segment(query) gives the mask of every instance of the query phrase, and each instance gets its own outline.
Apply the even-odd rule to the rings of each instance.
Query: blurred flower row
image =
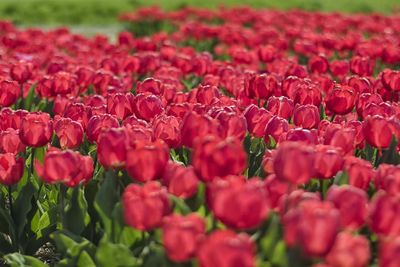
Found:
[[[400,84],[400,17],[311,13],[296,11],[283,12],[243,8],[207,10],[189,8],[167,13],[156,8],[145,8],[121,16],[128,24],[129,31],[121,32],[115,44],[102,35],[89,38],[74,34],[65,28],[49,31],[34,29],[19,29],[7,22],[0,22],[0,252],[6,263],[28,266],[154,266],[248,267],[299,266],[332,267],[397,266],[400,256],[400,107],[398,103]],[[51,252],[43,256],[43,249]]]

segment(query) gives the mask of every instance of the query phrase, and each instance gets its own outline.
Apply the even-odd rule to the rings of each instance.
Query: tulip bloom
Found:
[[[113,128],[117,128],[119,127],[119,123],[117,118],[109,114],[101,114],[103,115],[98,115],[92,116],[88,122],[88,123],[86,131],[86,136],[89,142],[96,143],[99,141],[99,137],[102,132],[108,129]]]
[[[9,153],[3,153],[5,154],[0,154],[0,184],[6,185],[9,186],[18,183],[22,176],[24,171],[24,162],[23,158],[16,158],[15,154]]]
[[[358,229],[365,224],[367,218],[368,212],[368,199],[366,193],[362,190],[358,188],[351,186],[333,186],[329,188],[326,199],[334,204],[340,213],[340,217],[341,227],[348,229],[354,230]]]
[[[316,200],[303,200],[296,209],[290,211],[283,217],[284,233],[284,238],[289,247],[299,243],[305,254],[312,257],[318,257],[326,255],[334,244],[339,226],[339,213],[330,202],[323,202]]]
[[[0,83],[0,106],[3,107],[8,107],[14,104],[17,100],[20,95],[20,88],[18,83],[14,81],[5,80],[1,80]]]
[[[212,203],[212,210],[216,218],[229,227],[236,229],[250,229],[259,226],[266,218],[270,210],[270,206],[265,188],[264,182],[254,177],[243,184],[237,183],[230,183],[215,181],[214,191]]]
[[[280,145],[277,150],[276,154],[274,154],[273,163],[274,172],[279,179],[295,184],[302,184],[308,182],[314,175],[314,161],[315,157],[314,153],[312,149],[306,146],[301,143],[295,142],[285,142]]]
[[[364,267],[368,264],[371,254],[368,240],[363,236],[356,236],[347,232],[339,233],[332,248],[325,258],[329,266],[336,267]]]
[[[164,115],[160,115],[162,116],[157,116],[152,123],[154,132],[154,136],[156,139],[160,139],[164,141],[171,148],[175,148],[179,146],[181,142],[181,134],[180,130],[181,124],[181,119],[176,117]]]
[[[169,150],[166,144],[162,140],[158,140],[154,142],[143,141],[139,141],[134,144],[134,147],[127,152],[126,168],[130,176],[136,181],[145,182],[160,178],[164,172],[168,162],[169,158]]]
[[[203,241],[197,252],[197,257],[201,267],[213,267],[217,266],[222,267],[232,267],[236,266],[245,267],[255,267],[256,263],[255,260],[256,248],[254,243],[253,243],[248,235],[243,233],[237,234],[229,230],[218,230],[213,232]]]
[[[400,236],[400,202],[398,196],[392,196],[383,191],[379,191],[374,197],[371,202],[369,212],[370,226],[374,233],[380,236],[389,237],[396,237]]]
[[[169,162],[166,167],[164,173],[162,177],[162,182],[167,188],[169,193],[181,198],[187,198],[191,197],[196,194],[199,184],[199,180],[192,166],[186,167],[177,163]]]
[[[125,190],[122,197],[122,203],[123,205],[125,222],[130,226],[142,231],[148,231],[160,226],[161,226],[163,217],[167,215],[171,212],[171,206],[166,189],[161,186],[158,182],[152,181],[146,183],[142,186],[135,184],[130,184]]]
[[[267,110],[273,114],[285,119],[288,119],[292,117],[294,108],[294,101],[284,96],[279,97],[271,96],[268,100],[266,107]]]
[[[297,105],[294,110],[294,114],[293,121],[295,125],[303,128],[310,129],[318,127],[318,125],[320,121],[320,116],[319,111],[317,107],[313,105]]]
[[[162,226],[163,235],[162,239],[168,258],[175,262],[182,262],[186,261],[195,256],[200,241],[205,233],[205,224],[204,219],[193,213],[186,216],[178,215],[171,215],[164,218]]]
[[[246,118],[247,126],[248,131],[256,137],[260,138],[260,137],[264,136],[264,131],[267,124],[273,115],[269,112],[266,110],[262,108],[258,108],[256,105],[252,104],[252,105],[248,106],[244,112],[244,117]]]
[[[348,86],[340,86],[342,87],[337,87],[332,90],[325,100],[326,106],[329,110],[336,114],[343,115],[345,115],[352,111],[354,107],[355,103],[355,94],[352,88]]]
[[[223,177],[229,175],[239,175],[246,169],[246,159],[247,157],[242,145],[238,140],[231,138],[224,140],[209,136],[199,141],[196,145],[193,151],[192,165],[201,179],[205,182],[211,181],[216,177]]]
[[[164,109],[162,105],[161,101],[157,96],[150,94],[139,94],[134,98],[133,102],[133,106],[135,114],[138,118],[148,121],[152,120],[155,116],[159,115],[164,112]]]
[[[63,183],[68,186],[73,187],[77,185],[82,182],[85,183],[91,179],[93,175],[93,159],[89,156],[84,156],[77,152],[69,150],[60,151],[56,149],[46,153],[42,164],[37,160],[35,160],[35,169],[39,177],[45,182],[51,184],[59,183]]]
[[[46,145],[50,140],[52,136],[53,132],[53,127],[51,119],[48,113],[37,112],[33,112],[28,114],[22,119],[21,126],[19,134],[21,140],[25,145],[33,147],[40,147]]]
[[[368,116],[365,120],[363,124],[363,132],[366,140],[370,145],[379,149],[388,148],[390,145],[393,135],[397,137],[399,133],[396,130],[394,126],[391,122],[384,118],[378,115],[373,116]]]
[[[316,147],[314,167],[315,167],[316,175],[319,178],[328,179],[333,177],[338,172],[343,168],[344,161],[342,156],[340,152],[336,148],[331,146],[320,145]]]
[[[75,148],[80,146],[83,141],[83,137],[84,133],[82,125],[78,122],[74,121],[69,118],[57,118],[54,124],[54,130],[59,140],[61,148],[71,148],[69,149]]]
[[[24,152],[25,150],[25,146],[21,141],[21,140],[19,136],[19,131],[11,128],[6,129],[8,130],[0,131],[0,152],[3,153],[10,153],[17,154],[20,152]]]

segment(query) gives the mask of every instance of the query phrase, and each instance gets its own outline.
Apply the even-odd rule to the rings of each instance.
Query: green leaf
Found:
[[[262,253],[268,257],[270,259],[274,256],[274,251],[281,237],[280,221],[278,216],[276,214],[272,214],[270,218],[271,218],[266,232],[266,235],[261,239],[260,244],[262,249]]]
[[[93,260],[90,256],[86,251],[83,251],[80,255],[77,263],[77,267],[96,267],[96,265]]]
[[[24,231],[25,226],[27,223],[27,216],[30,211],[31,211],[32,207],[31,201],[36,191],[35,187],[33,185],[29,180],[23,189],[22,189],[17,198],[15,202],[14,209],[16,211],[14,214],[14,220],[16,225],[17,233],[18,238],[21,237]],[[37,207],[34,208],[37,209]]]
[[[289,266],[286,254],[287,253],[286,246],[285,242],[283,240],[279,240],[274,249],[271,261],[274,266],[278,266],[283,267]]]
[[[337,185],[341,185],[348,184],[349,182],[349,177],[346,171],[341,171],[339,172],[338,172],[336,176],[334,178],[334,184]]]
[[[12,240],[15,240],[16,236],[15,229],[16,231],[14,223],[9,213],[9,211],[2,208],[0,208],[0,232],[1,232],[10,236]]]
[[[384,163],[386,163],[394,165],[398,165],[400,162],[400,157],[398,151],[397,153],[397,148],[398,142],[395,136],[393,136],[392,139],[391,143],[388,149],[382,151],[382,155],[377,162],[377,165]]]
[[[95,200],[94,206],[98,213],[104,227],[106,233],[111,235],[112,231],[112,220],[111,216],[114,208],[119,199],[119,195],[117,192],[117,179],[113,171],[109,171],[106,175],[104,180],[99,190],[96,195]]]
[[[11,253],[13,254],[8,254],[4,256],[5,261],[12,267],[48,267],[48,265],[37,259],[33,257],[24,255],[17,253]]]
[[[68,230],[77,235],[81,234],[85,227],[85,217],[87,210],[88,206],[85,197],[84,192],[79,185],[73,189],[70,204],[67,209],[63,218],[64,219],[63,224],[64,229]]]
[[[35,95],[35,90],[36,84],[35,84],[31,86],[29,90],[28,95],[25,97],[24,102],[24,108],[29,111],[31,110],[32,105]]]
[[[137,259],[133,255],[129,248],[121,244],[115,244],[108,242],[106,237],[102,239],[102,240],[97,251],[96,256],[96,263],[101,267],[124,267],[137,266]]]

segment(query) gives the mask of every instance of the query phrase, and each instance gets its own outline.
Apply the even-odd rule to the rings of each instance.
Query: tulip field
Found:
[[[73,33],[67,27],[47,30],[18,27],[7,21],[0,21],[0,266],[129,267],[400,267],[400,15],[324,13],[294,10],[282,11],[244,7],[209,9],[186,7],[170,12],[154,7],[144,7],[134,11],[120,14],[119,21],[126,28],[112,39],[100,34],[90,37]]]

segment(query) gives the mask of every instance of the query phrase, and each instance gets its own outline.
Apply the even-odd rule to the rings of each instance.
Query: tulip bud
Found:
[[[374,175],[374,171],[370,162],[353,156],[347,156],[345,159],[344,170],[348,172],[347,173],[349,177],[349,184],[362,189],[367,190],[369,186],[370,182],[373,178],[375,174]]]
[[[397,136],[396,130],[393,124],[388,120],[378,115],[368,116],[365,120],[363,124],[363,132],[366,140],[370,145],[379,149],[388,148],[392,140],[393,135]]]
[[[398,237],[395,239],[382,240],[379,245],[379,266],[382,267],[395,267],[397,266],[399,262],[400,252],[400,237]]]
[[[125,128],[111,128],[104,131],[99,135],[99,140],[97,146],[97,152],[99,163],[105,167],[103,168],[121,168],[125,166],[127,156],[127,152],[129,141],[128,135]]]
[[[273,116],[268,122],[265,127],[264,134],[264,138],[267,144],[269,143],[269,136],[273,137],[275,141],[279,141],[282,137],[289,129],[289,125],[288,121],[282,118],[275,116]]]

